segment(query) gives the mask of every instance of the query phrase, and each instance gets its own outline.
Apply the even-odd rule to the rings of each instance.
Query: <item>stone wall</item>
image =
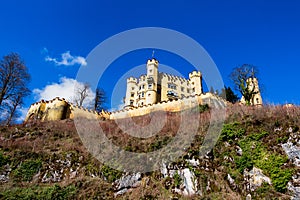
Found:
[[[211,106],[215,106],[215,102],[220,100],[220,98],[210,93],[200,94],[191,96],[176,100],[170,101],[166,101],[155,104],[131,108],[125,108],[121,110],[113,112],[107,112],[103,110],[101,112],[97,112],[93,110],[89,110],[81,107],[76,106],[68,102],[64,99],[61,99],[58,97],[50,101],[46,101],[42,100],[31,105],[26,116],[25,121],[32,120],[48,121],[68,119],[72,119],[75,117],[80,117],[90,119],[118,119],[145,115],[157,111],[176,112],[191,108],[200,105],[207,104]],[[220,101],[224,102],[223,100]]]

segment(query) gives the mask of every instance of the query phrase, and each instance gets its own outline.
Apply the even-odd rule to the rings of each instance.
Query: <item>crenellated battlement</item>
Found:
[[[189,77],[190,79],[194,77],[201,77],[201,75],[202,77],[201,72],[197,71],[192,71],[194,72],[189,73]]]
[[[159,63],[158,60],[157,60],[154,58],[150,59],[147,60],[147,65],[155,64],[157,67]]]
[[[109,119],[110,113],[106,111],[102,111],[98,113],[97,111],[74,105],[70,102],[67,101],[63,98],[62,98],[57,97],[53,99],[48,101],[42,100],[38,102],[31,104],[26,116],[25,121],[32,120],[49,121],[67,119],[72,119],[75,117],[82,117],[92,119]]]
[[[138,78],[131,77],[127,78],[127,83],[133,83],[137,84],[138,80],[136,79]]]

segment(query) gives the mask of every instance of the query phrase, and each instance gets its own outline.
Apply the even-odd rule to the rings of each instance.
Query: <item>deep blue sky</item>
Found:
[[[226,85],[232,86],[228,76],[233,68],[244,63],[252,64],[258,67],[260,82],[263,87],[263,102],[276,104],[293,103],[300,104],[298,77],[300,73],[300,1],[294,0],[281,1],[277,0],[257,0],[245,1],[237,0],[221,1],[211,0],[207,1],[199,0],[182,1],[176,0],[128,1],[89,1],[69,0],[33,1],[12,0],[1,2],[0,7],[0,57],[12,52],[18,52],[25,62],[32,77],[30,89],[42,89],[47,85],[59,82],[60,77],[75,78],[80,65],[68,66],[57,66],[52,62],[45,62],[46,56],[59,59],[62,53],[69,51],[72,55],[86,57],[91,50],[101,42],[113,35],[126,30],[141,27],[162,27],[176,30],[185,34],[194,39],[206,49],[218,67]],[[109,97],[116,80],[132,67],[143,64],[151,57],[152,50],[148,49],[144,51],[133,53],[117,60],[107,73],[110,78],[104,78],[100,84],[106,92]],[[165,52],[156,51],[155,57],[160,61],[173,67],[186,76],[189,68],[183,67],[184,63]],[[26,107],[34,101],[34,94],[26,99]],[[118,69],[120,73],[114,75]],[[48,52],[43,51],[46,47]]]

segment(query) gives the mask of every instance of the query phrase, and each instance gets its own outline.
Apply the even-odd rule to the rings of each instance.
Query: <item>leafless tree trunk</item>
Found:
[[[74,103],[78,106],[82,106],[84,101],[88,95],[88,91],[90,87],[88,84],[84,84],[83,87],[78,86],[76,90],[76,93],[74,99]]]
[[[7,119],[0,118],[1,121],[5,120],[9,124],[11,123],[13,118],[17,111],[17,107],[23,103],[23,98],[31,93],[27,87],[28,81],[29,83],[30,77],[27,68],[24,63],[21,59],[19,55],[15,53],[11,53],[11,54],[4,56],[2,60],[0,60],[0,108],[2,111],[8,112]]]

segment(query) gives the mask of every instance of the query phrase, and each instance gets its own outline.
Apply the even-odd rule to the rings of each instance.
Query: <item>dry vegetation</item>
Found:
[[[14,199],[36,199],[40,198],[49,199],[57,198],[64,199],[84,198],[107,199],[114,199],[114,189],[111,183],[120,177],[121,173],[102,164],[91,156],[83,145],[72,120],[65,120],[53,122],[43,122],[33,121],[26,124],[7,127],[0,127],[0,168],[2,172],[7,165],[11,170],[8,180],[0,184],[0,197]],[[257,107],[248,107],[237,105],[232,105],[227,108],[225,125],[221,136],[216,146],[206,158],[200,158],[200,165],[193,170],[197,178],[202,195],[195,197],[183,197],[172,192],[175,182],[162,177],[159,171],[142,174],[142,185],[117,198],[124,199],[168,199],[172,198],[223,199],[243,199],[248,193],[252,194],[253,199],[271,199],[276,198],[287,199],[289,192],[281,185],[264,185],[260,188],[252,192],[246,190],[241,170],[256,165],[261,165],[258,161],[260,154],[254,151],[251,161],[246,157],[240,157],[236,156],[236,145],[241,146],[246,156],[249,142],[253,142],[261,152],[275,156],[274,162],[282,158],[285,164],[278,166],[278,170],[291,180],[289,172],[295,173],[299,170],[290,162],[284,159],[285,155],[280,144],[286,142],[290,134],[287,130],[291,128],[294,133],[299,132],[300,118],[300,107],[271,106]],[[103,121],[99,122],[107,137],[116,145],[127,151],[138,152],[151,152],[161,148],[169,143],[179,129],[180,113],[171,113],[165,114],[157,112],[156,117],[161,116],[166,122],[162,129],[154,136],[143,139],[133,137],[123,132],[120,127],[131,126],[128,118],[117,122],[113,121]],[[199,156],[199,150],[209,125],[210,111],[206,109],[200,116],[201,125],[189,149],[186,150],[186,154],[179,158],[174,165],[180,163],[189,167],[184,159]],[[64,172],[60,180],[43,181],[42,175],[56,167],[58,171],[64,168]],[[143,127],[151,124],[151,116],[134,117],[133,122]],[[229,184],[226,178],[229,173],[237,182],[234,187]],[[265,167],[264,172],[269,176],[274,176],[267,166],[275,163],[262,163]],[[225,156],[233,158],[233,162],[224,159]],[[76,176],[70,175],[77,168]],[[193,111],[197,117],[199,110]],[[151,133],[151,126],[146,129]],[[68,160],[69,164],[63,164]],[[167,186],[170,181],[171,187]],[[152,128],[156,127],[154,122]],[[279,131],[274,131],[277,127]],[[193,123],[192,119],[189,123]]]

